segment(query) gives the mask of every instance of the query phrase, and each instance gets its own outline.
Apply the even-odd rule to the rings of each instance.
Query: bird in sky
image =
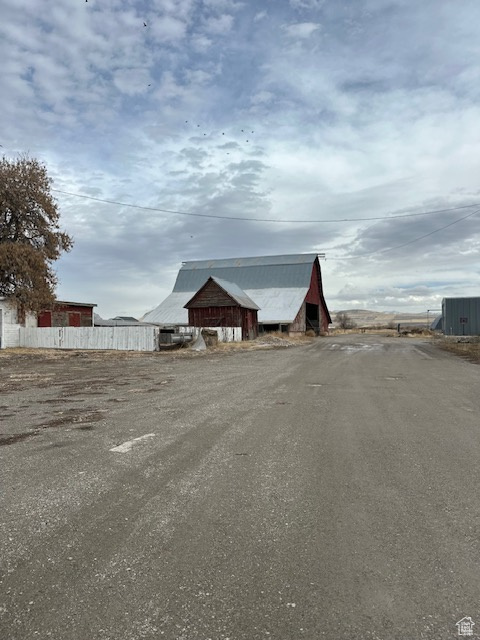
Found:
[[[146,27],[147,27],[147,23],[145,22],[143,22],[143,26]]]

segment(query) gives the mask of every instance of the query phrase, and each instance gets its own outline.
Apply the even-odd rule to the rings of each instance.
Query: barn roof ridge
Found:
[[[282,254],[262,256],[240,257],[186,261],[182,262],[181,270],[218,268],[245,267],[272,266],[312,263],[319,255],[318,253],[309,253],[307,254]]]

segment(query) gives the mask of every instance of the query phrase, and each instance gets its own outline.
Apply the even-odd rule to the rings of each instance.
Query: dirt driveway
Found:
[[[134,405],[138,396],[163,393],[166,385],[171,384],[176,375],[175,356],[163,354],[145,354],[110,352],[84,352],[42,351],[38,353],[19,350],[0,355],[0,445],[7,445],[22,440],[39,436],[46,438],[52,429],[60,429],[64,435],[72,430],[91,431],[95,429],[95,425],[115,413],[117,405],[131,401]]]
[[[456,622],[467,616],[480,625],[480,476],[479,367],[436,348],[426,341],[346,334],[317,340],[300,348],[186,356],[179,354],[55,353],[1,355],[0,538],[0,629],[7,640],[63,639],[67,640],[289,640],[326,638],[374,640],[448,640],[457,634]]]
[[[257,349],[279,349],[295,346],[303,343],[273,336],[260,341],[257,346],[245,343],[237,345],[220,345],[218,349],[205,352],[197,352],[186,349],[174,350],[170,352],[148,353],[105,351],[74,351],[21,349],[0,351],[0,447],[41,435],[45,438],[54,429],[60,429],[64,435],[72,430],[93,431],[96,423],[100,423],[119,413],[136,411],[135,406],[144,404],[144,397],[150,405],[153,399],[160,400],[168,396],[167,390],[178,377],[182,378],[195,367],[191,361],[205,362],[208,366],[216,360],[227,358]]]

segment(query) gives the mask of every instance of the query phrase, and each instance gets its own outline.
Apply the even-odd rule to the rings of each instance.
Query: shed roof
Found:
[[[106,319],[102,318],[99,314],[94,313],[94,326],[103,326],[107,327],[118,326],[145,326],[150,324],[148,323],[141,322],[133,318],[130,320],[127,318],[123,318],[119,317]]]
[[[111,319],[116,320],[122,320],[124,321],[137,323],[138,321],[138,319],[131,316],[117,316]]]
[[[95,303],[78,302],[66,301],[55,300],[53,304],[54,305],[64,305],[77,306],[92,307],[92,308],[97,306],[97,304]],[[6,296],[0,296],[0,301],[7,301],[11,299],[10,297]]]
[[[92,308],[97,306],[97,304],[95,303],[79,302],[65,301],[55,300],[54,305],[62,305],[75,306],[92,307]]]

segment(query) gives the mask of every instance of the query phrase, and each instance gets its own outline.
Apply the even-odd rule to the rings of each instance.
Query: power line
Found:
[[[425,238],[435,234],[460,222],[466,219],[471,217],[480,211],[480,208],[467,215],[437,229],[395,247],[385,249],[380,251],[380,253],[384,253],[407,246]]]
[[[399,249],[414,243],[427,237],[431,236],[464,220],[471,217],[479,212],[480,212],[480,208],[450,223],[432,231],[404,243],[400,245],[398,245],[384,249],[380,249],[371,253],[355,256],[347,256],[343,258],[328,258],[334,260],[353,260],[357,259],[370,257],[379,254],[383,254],[394,250]]]
[[[155,212],[166,213],[188,216],[226,220],[257,222],[309,224],[371,221],[413,217],[443,213],[469,208],[480,205],[480,203],[476,203],[450,208],[417,213],[390,215],[374,217],[313,220],[292,220],[265,218],[258,218],[235,216],[224,216],[212,214],[206,214],[152,207],[99,198],[82,194],[74,193],[52,188],[52,191],[66,195],[77,197],[103,203]]]

